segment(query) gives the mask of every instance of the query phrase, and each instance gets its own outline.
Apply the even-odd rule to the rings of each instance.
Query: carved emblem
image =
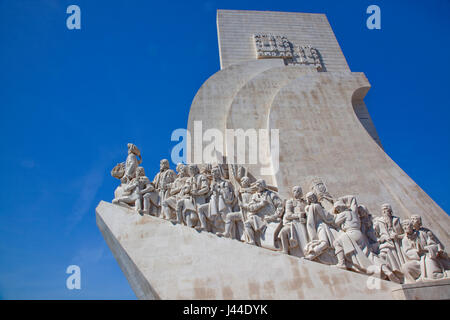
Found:
[[[278,58],[284,59],[286,64],[299,64],[315,66],[318,71],[322,71],[323,67],[318,50],[309,45],[299,46],[295,46],[288,40],[286,36],[269,34],[258,33],[253,35],[254,39],[257,59]]]
[[[283,36],[267,34],[255,34],[254,37],[256,47],[257,57],[258,59],[271,58],[291,58],[293,55],[291,45],[287,38]]]

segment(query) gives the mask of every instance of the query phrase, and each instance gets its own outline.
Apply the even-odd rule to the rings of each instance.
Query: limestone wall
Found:
[[[217,24],[221,70],[231,65],[251,60],[255,60],[255,50],[252,35],[257,32],[280,34],[287,36],[289,40],[298,45],[308,44],[317,48],[321,54],[327,71],[350,71],[344,56],[328,21],[325,14],[260,11],[228,10],[217,10]]]
[[[400,285],[387,281],[381,281],[377,289],[366,275],[339,269],[250,245],[234,240],[218,237],[213,234],[205,232],[200,233],[183,225],[175,225],[165,220],[150,216],[140,216],[135,211],[101,201],[96,210],[97,223],[138,298],[143,299],[393,299],[392,290],[401,289]]]

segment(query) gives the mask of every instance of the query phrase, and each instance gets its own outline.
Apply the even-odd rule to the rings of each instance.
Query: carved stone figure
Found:
[[[406,260],[402,267],[406,283],[413,283],[417,281],[421,281],[441,279],[446,277],[446,272],[438,258],[439,245],[436,241],[431,232],[427,232],[421,235],[418,231],[414,230],[413,223],[411,220],[407,219],[402,221],[402,225],[405,232],[405,235],[402,240],[402,248]]]
[[[288,254],[296,248],[300,249],[303,256],[303,250],[307,243],[306,216],[305,207],[307,206],[307,202],[303,198],[303,193],[300,186],[294,186],[292,190],[293,199],[287,200],[283,217],[283,227],[279,233],[279,237],[281,241],[282,251],[287,254]]]
[[[163,213],[162,217],[168,220],[173,219],[176,211],[176,206],[177,202],[180,198],[180,194],[183,187],[185,183],[188,178],[187,166],[181,163],[179,163],[176,168],[177,173],[177,177],[173,182],[168,185],[168,190],[167,197],[162,203],[162,213]]]
[[[333,243],[338,232],[333,228],[334,216],[324,209],[318,201],[316,194],[312,192],[306,194],[307,205],[305,209],[306,215],[306,220],[307,238],[308,242],[305,248],[304,247],[305,258],[309,260],[313,260],[327,264],[336,264],[336,258],[334,251]]]
[[[314,192],[317,197],[317,201],[321,204],[324,209],[328,211],[332,211],[334,199],[333,198],[328,191],[326,186],[322,179],[318,178],[314,178],[311,182],[311,191]]]
[[[125,171],[124,173],[125,183],[127,183],[133,179],[136,175],[136,170],[138,166],[142,163],[142,159],[140,154],[140,150],[133,144],[132,143],[128,143],[127,145],[128,149],[128,155],[125,164]]]
[[[340,229],[339,235],[334,242],[335,251],[338,261],[337,267],[345,269],[347,268],[356,270],[363,273],[367,273],[368,269],[373,263],[368,259],[369,251],[367,240],[361,231],[361,224],[357,210],[358,210],[356,199],[354,196],[347,196],[339,199],[334,204],[335,223]],[[345,205],[347,201],[350,205]]]
[[[149,208],[145,203],[144,196],[151,191],[155,189],[149,180],[145,175],[144,167],[138,167],[135,172],[135,176],[129,183],[124,186],[124,192],[122,196],[113,200],[112,203],[116,204],[130,208],[134,206],[134,208],[138,213],[142,214],[147,212]],[[144,201],[144,207],[142,206]]]
[[[240,179],[241,186],[240,186],[237,198],[237,203],[234,205],[236,210],[236,204],[239,210],[226,214],[224,220],[225,225],[224,228],[224,232],[217,232],[216,235],[236,239],[240,239],[243,232],[243,224],[247,219],[247,206],[251,200],[253,188],[252,189],[250,185],[250,181],[248,177],[245,176]]]
[[[198,206],[198,214],[200,222],[200,225],[196,226],[196,230],[203,230],[212,231],[212,226],[216,224],[224,223],[227,214],[233,212],[236,201],[235,202],[234,190],[231,182],[223,179],[219,167],[214,167],[211,171],[212,179],[210,186],[210,194],[209,202]]]
[[[175,181],[176,175],[174,171],[170,169],[169,161],[166,159],[162,159],[160,162],[160,172],[158,172],[154,178],[153,183],[155,187],[159,194],[159,198],[157,204],[158,210],[160,210],[162,204],[167,197],[168,193],[168,188],[171,183]],[[159,217],[160,212],[156,213]]]
[[[399,273],[401,272],[401,266],[404,261],[403,255],[400,249],[401,234],[403,234],[403,230],[400,221],[398,217],[393,216],[392,209],[389,204],[383,204],[381,207],[382,213],[381,217],[377,217],[374,222],[374,229],[379,245],[379,252],[380,257],[386,260],[393,271]]]
[[[446,271],[450,270],[450,259],[446,251],[444,246],[430,229],[423,227],[422,222],[422,218],[418,215],[412,215],[410,219],[413,225],[414,230],[418,233],[418,235],[423,243],[430,242],[436,242],[436,259],[440,265],[442,269]]]
[[[263,179],[259,179],[253,184],[257,191],[253,194],[250,203],[244,207],[247,211],[247,218],[244,224],[246,238],[246,242],[253,245],[261,246],[261,239],[264,235],[267,224],[264,218],[267,216],[272,216],[282,212],[282,208],[283,202],[276,193],[271,190],[267,189],[266,183]]]
[[[190,177],[187,179],[183,188],[181,196],[177,203],[176,214],[177,212],[177,222],[180,223],[184,222],[188,227],[195,227],[198,222],[198,207],[206,203],[207,197],[210,190],[208,180],[205,176],[199,173],[198,165],[192,164],[188,167]]]
[[[442,244],[430,230],[423,227],[421,217],[416,215],[402,222],[392,214],[392,207],[388,204],[382,204],[382,215],[374,220],[365,206],[357,203],[356,197],[350,195],[333,200],[321,178],[312,180],[311,187],[304,200],[301,186],[292,187],[292,198],[284,202],[276,192],[277,188],[268,186],[262,178],[251,184],[253,177],[244,166],[223,164],[216,165],[204,164],[200,173],[198,165],[177,165],[177,176],[169,167],[169,162],[164,158],[160,163],[160,170],[152,182],[145,176],[144,168],[139,166],[141,160],[139,150],[132,144],[128,144],[128,156],[125,162],[117,164],[110,174],[121,181],[121,185],[116,189],[114,203],[134,210],[139,213],[160,216],[175,223],[180,223],[201,231],[213,232],[219,236],[245,241],[250,244],[280,250],[284,253],[378,277],[400,283],[404,278],[406,282],[433,280],[449,277],[450,260]],[[274,239],[266,239],[268,233]]]
[[[361,231],[366,237],[370,246],[371,246],[372,251],[377,252],[379,248],[378,247],[378,241],[373,225],[373,220],[372,216],[368,210],[364,205],[358,205],[358,213],[361,223]]]

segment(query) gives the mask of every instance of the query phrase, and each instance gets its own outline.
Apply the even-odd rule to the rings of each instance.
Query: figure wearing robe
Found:
[[[212,170],[212,180],[210,186],[210,197],[208,202],[199,206],[198,211],[200,225],[196,227],[199,230],[205,230],[212,231],[212,228],[217,229],[221,227],[225,222],[227,214],[233,212],[235,202],[234,190],[231,183],[221,177],[221,173],[218,167],[214,167]]]
[[[379,257],[386,260],[390,267],[395,272],[401,272],[401,266],[404,261],[403,253],[401,251],[400,246],[401,236],[403,232],[399,218],[390,214],[383,214],[383,215],[374,219],[374,229],[379,245]],[[383,205],[385,209],[381,210],[391,210],[389,205]]]
[[[265,180],[257,180],[255,184],[258,191],[252,195],[252,199],[245,209],[247,210],[247,219],[244,223],[246,234],[246,240],[249,244],[261,246],[261,238],[264,237],[267,224],[264,218],[266,217],[275,215],[282,210],[283,202],[276,193],[266,188]]]
[[[306,216],[305,208],[307,204],[305,200],[300,198],[300,199],[293,198],[286,201],[285,212],[283,216],[283,226],[279,234],[279,239],[280,237],[283,252],[288,254],[295,248],[299,248],[302,257],[303,255],[304,257],[303,250],[307,244]]]
[[[172,219],[172,212],[176,212],[176,206],[177,202],[181,197],[181,191],[185,183],[188,178],[187,173],[186,166],[182,164],[178,164],[177,169],[178,175],[174,182],[170,184],[168,190],[167,197],[162,203],[162,207],[163,217],[166,219]]]
[[[306,215],[307,244],[304,248],[305,258],[311,260],[315,260],[327,264],[336,264],[336,259],[333,244],[338,232],[333,228],[334,220],[334,216],[325,210],[318,202],[317,196],[310,191],[306,196],[308,203],[305,209]]]

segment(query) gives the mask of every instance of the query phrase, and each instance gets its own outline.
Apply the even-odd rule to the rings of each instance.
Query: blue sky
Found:
[[[352,71],[364,72],[372,86],[365,100],[386,151],[446,212],[450,212],[450,128],[449,88],[450,56],[450,2],[442,0],[418,1],[283,1],[168,1],[0,0],[0,138],[3,185],[0,195],[0,299],[136,299],[95,224],[95,208],[100,200],[111,200],[118,181],[110,176],[111,168],[126,157],[126,142],[133,142],[141,149],[147,173],[151,178],[157,172],[160,158],[169,157],[174,143],[169,140],[173,129],[186,127],[190,105],[195,94],[203,82],[220,68],[216,29],[216,9],[239,9],[326,13]],[[66,267],[71,264],[80,265],[82,274],[82,290],[66,290]],[[73,31],[66,29],[66,7],[72,4],[80,5],[82,29]],[[381,7],[381,30],[367,30],[365,9],[373,3]]]

